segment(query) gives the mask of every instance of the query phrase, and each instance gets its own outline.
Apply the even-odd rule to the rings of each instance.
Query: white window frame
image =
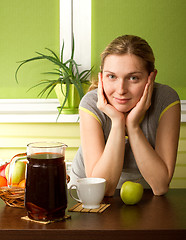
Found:
[[[64,59],[69,59],[72,47],[72,40],[74,34],[75,48],[75,53],[74,57],[77,63],[81,65],[80,67],[80,71],[84,69],[91,69],[91,0],[60,0],[60,50],[64,39]]]

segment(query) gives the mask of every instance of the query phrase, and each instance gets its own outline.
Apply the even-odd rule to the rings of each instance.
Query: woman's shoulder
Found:
[[[97,108],[97,103],[98,99],[97,92],[97,88],[86,93],[83,97],[80,103],[79,108],[81,110],[87,113],[92,116],[103,126],[106,121],[106,117],[104,113]]]
[[[85,108],[92,108],[96,107],[97,101],[98,100],[97,93],[97,89],[93,89],[95,90],[92,90],[86,93],[83,97],[80,102],[80,105],[78,106]]]
[[[150,113],[154,115],[154,119],[158,120],[159,121],[163,113],[171,107],[179,103],[180,103],[179,95],[177,93],[173,88],[167,85],[158,83],[155,83],[152,97],[151,106],[149,110],[150,110]]]
[[[167,85],[159,83],[154,83],[154,93],[153,93],[157,99],[158,98],[166,99],[170,98],[174,100],[179,100],[179,96],[175,90],[171,87]]]
[[[154,85],[154,89],[152,99],[152,103],[156,104],[157,105],[162,108],[164,108],[171,104],[175,102],[180,101],[179,96],[175,90],[171,87],[167,85],[158,83],[155,83]]]
[[[95,89],[90,91],[85,94],[82,99],[81,102],[90,101],[88,100],[95,101],[97,102],[97,88]]]

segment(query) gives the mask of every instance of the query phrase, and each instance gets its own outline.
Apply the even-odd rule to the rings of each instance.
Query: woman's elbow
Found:
[[[169,185],[164,185],[166,186],[163,186],[152,189],[154,195],[157,196],[161,196],[167,193],[169,188]]]
[[[105,191],[105,195],[106,197],[110,197],[114,196],[114,195],[116,188],[117,187],[110,185],[107,181]]]

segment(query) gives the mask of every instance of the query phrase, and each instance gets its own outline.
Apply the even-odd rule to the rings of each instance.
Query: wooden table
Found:
[[[42,240],[55,239],[66,239],[70,240],[77,239],[81,240],[88,239],[104,240],[108,239],[117,240],[122,239],[126,240],[131,239],[155,240],[164,239],[175,239],[186,239],[186,189],[172,189],[163,197],[153,196],[151,190],[145,190],[143,197],[140,203],[134,206],[127,206],[121,201],[118,190],[113,198],[104,198],[105,203],[111,203],[111,206],[102,213],[88,213],[66,212],[71,215],[71,219],[62,222],[58,222],[45,225],[28,221],[22,220],[21,217],[26,215],[25,209],[14,208],[6,206],[4,202],[0,199],[0,240],[16,240],[18,239],[23,240],[38,239]],[[68,208],[72,207],[76,202],[69,197],[68,202]]]

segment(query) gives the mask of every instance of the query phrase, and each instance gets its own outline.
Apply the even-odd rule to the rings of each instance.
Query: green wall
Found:
[[[0,0],[0,98],[36,98],[39,91],[38,89],[27,92],[28,89],[43,77],[40,73],[46,71],[48,66],[45,62],[32,63],[20,70],[19,79],[19,86],[15,81],[15,76],[14,78],[15,71],[18,65],[18,61],[26,59],[35,56],[35,51],[41,52],[45,52],[45,47],[52,48],[57,54],[59,51],[59,0]]]
[[[157,81],[168,84],[177,90],[181,99],[186,99],[186,89],[185,72],[186,60],[185,56],[186,50],[186,33],[185,29],[186,15],[186,0],[92,0],[92,65],[95,66],[94,71],[96,75],[99,70],[99,64],[100,54],[111,40],[119,35],[128,34],[133,34],[138,35],[146,39],[150,44],[154,50],[156,61],[156,66],[158,70]],[[57,54],[59,51],[59,0],[0,0],[0,98],[37,98],[37,94],[39,93],[39,89],[32,90],[28,92],[26,91],[43,77],[40,73],[47,71],[49,67],[54,68],[43,62],[37,62],[29,64],[19,71],[19,85],[16,84],[14,76],[18,61],[29,58],[35,55],[35,51],[46,52],[45,47],[52,48]],[[51,97],[55,97],[54,93]]]
[[[95,67],[95,72],[99,71],[99,66],[100,62],[98,60],[102,51],[103,51],[105,47],[111,40],[120,35],[129,34],[139,35],[147,40],[153,49],[156,59],[156,67],[158,70],[157,81],[171,86],[178,91],[181,99],[186,99],[186,76],[185,72],[186,60],[186,24],[186,0],[92,0],[92,63]]]

